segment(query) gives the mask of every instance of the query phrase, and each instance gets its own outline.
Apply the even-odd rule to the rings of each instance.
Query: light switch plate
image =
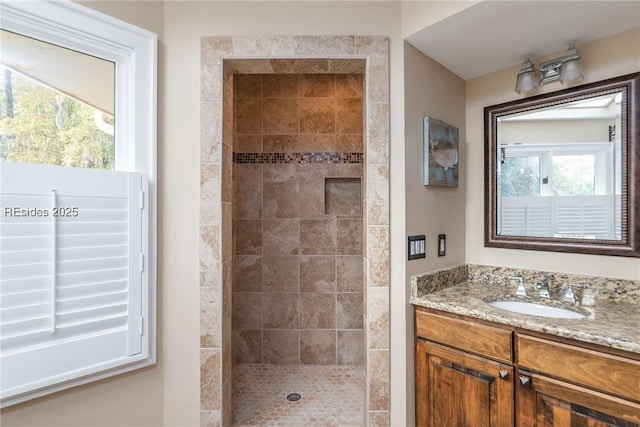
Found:
[[[408,260],[412,260],[417,259],[426,258],[426,235],[414,235],[412,236],[408,236]]]

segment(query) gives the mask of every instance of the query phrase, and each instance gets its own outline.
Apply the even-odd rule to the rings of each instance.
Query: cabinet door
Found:
[[[627,427],[640,427],[640,404],[628,401],[580,387],[572,384],[519,370],[516,382],[516,408],[518,413],[517,422],[517,427],[610,427],[614,426]]]
[[[428,342],[417,341],[416,346],[416,425],[420,427],[441,427],[445,426],[466,427],[509,427],[514,425],[514,398],[513,367]]]

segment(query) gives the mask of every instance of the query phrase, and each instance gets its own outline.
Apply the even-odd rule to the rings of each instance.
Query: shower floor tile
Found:
[[[233,427],[254,426],[321,427],[363,426],[364,385],[364,372],[362,366],[316,365],[287,365],[241,364],[235,366],[233,372]],[[287,396],[290,392],[302,395],[301,400],[294,402],[287,401]]]

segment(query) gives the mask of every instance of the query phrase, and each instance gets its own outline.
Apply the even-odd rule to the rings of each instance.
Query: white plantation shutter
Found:
[[[136,173],[81,169],[42,165],[16,164],[1,162],[0,169],[0,360],[2,399],[124,365],[148,357],[148,346],[143,339],[144,317],[148,312],[144,272],[147,213],[143,200],[146,183],[143,175]]]

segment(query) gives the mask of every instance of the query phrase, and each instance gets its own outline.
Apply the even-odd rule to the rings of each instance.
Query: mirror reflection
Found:
[[[497,187],[497,234],[505,236],[532,236],[577,239],[621,240],[622,151],[621,140],[622,92],[615,92],[562,104],[497,117],[496,183]]]

